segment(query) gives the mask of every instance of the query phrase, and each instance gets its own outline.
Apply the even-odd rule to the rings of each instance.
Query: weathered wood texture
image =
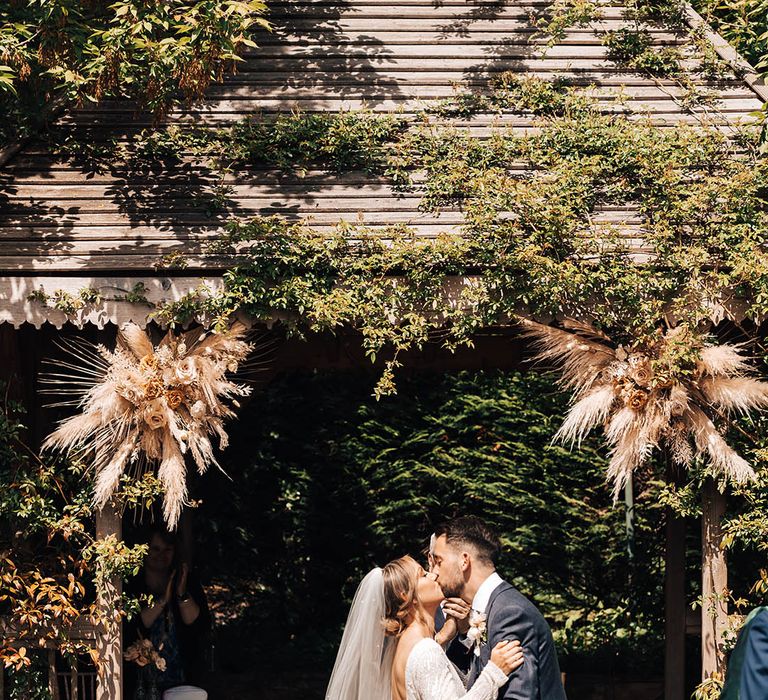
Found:
[[[726,497],[718,491],[717,485],[713,479],[708,479],[703,488],[702,495],[702,607],[701,615],[702,623],[702,680],[709,678],[714,673],[719,673],[723,678],[725,670],[724,635],[728,621],[728,574],[725,553],[721,547],[722,537],[721,523],[725,515],[726,507]]]
[[[108,590],[98,599],[104,618],[113,618],[97,637],[96,644],[103,665],[100,670],[97,685],[97,700],[123,700],[123,665],[123,633],[120,619],[116,614],[116,603],[122,594],[122,578],[116,576],[108,583]],[[96,538],[103,539],[114,535],[119,541],[122,537],[122,515],[109,506],[96,513]]]
[[[664,696],[665,700],[685,700],[685,654],[686,614],[687,608],[685,586],[685,522],[683,518],[677,517],[672,508],[667,508],[665,532],[666,543],[665,564],[665,656],[664,676],[665,684]]]
[[[262,34],[259,48],[249,53],[236,75],[211,88],[202,106],[172,111],[168,123],[224,125],[248,117],[268,119],[296,108],[314,113],[366,107],[372,111],[414,114],[432,100],[452,96],[455,85],[480,87],[492,76],[506,70],[548,78],[567,78],[592,89],[605,111],[625,110],[650,117],[660,128],[681,122],[696,123],[703,115],[686,113],[680,106],[681,88],[673,82],[627,72],[608,59],[600,35],[625,25],[622,6],[604,8],[602,18],[591,26],[571,29],[556,46],[546,48],[546,39],[536,33],[531,16],[547,7],[545,2],[505,0],[393,0],[301,0],[270,3],[275,32]],[[205,256],[204,242],[218,236],[227,214],[209,212],[206,202],[216,177],[187,159],[137,168],[115,161],[98,170],[82,160],[54,157],[40,140],[24,146],[0,172],[0,271],[12,274],[151,273],[163,256],[185,254],[189,271],[222,269],[229,261]],[[420,193],[397,193],[385,181],[358,173],[310,173],[305,177],[272,171],[255,163],[226,178],[233,191],[230,212],[237,215],[280,214],[291,219],[307,219],[324,229],[343,219],[378,226],[396,223],[412,224],[418,235],[429,239],[461,225],[461,211],[453,210],[437,215],[419,210]],[[110,140],[128,143],[152,121],[128,103],[108,103],[67,113],[58,120],[62,128],[85,137],[95,146]],[[718,103],[708,116],[727,130],[761,106],[760,86],[735,75],[719,82],[694,79],[717,95]],[[458,121],[457,126],[482,139],[501,126],[522,134],[536,128],[532,115],[508,112]],[[642,256],[642,227],[636,211],[616,209],[604,213],[605,219],[622,226]],[[653,42],[659,46],[679,45],[683,35],[652,27]],[[622,107],[614,100],[620,90],[627,98]],[[698,58],[693,53],[688,64],[695,67]]]

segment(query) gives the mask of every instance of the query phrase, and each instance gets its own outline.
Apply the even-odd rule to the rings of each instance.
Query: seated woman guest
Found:
[[[147,556],[143,568],[129,586],[129,593],[139,598],[143,606],[140,613],[131,620],[130,627],[126,632],[126,646],[139,638],[149,639],[164,661],[164,668],[154,670],[160,692],[187,684],[201,685],[204,681],[206,648],[210,638],[210,617],[204,591],[186,563],[178,561],[175,536],[159,529],[152,532]],[[126,669],[126,698],[132,698],[137,684],[136,673],[131,673]]]

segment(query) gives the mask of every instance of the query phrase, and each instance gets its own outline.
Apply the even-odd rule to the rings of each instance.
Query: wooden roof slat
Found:
[[[463,0],[388,0],[316,0],[269,3],[275,32],[261,34],[259,49],[247,52],[245,64],[222,85],[212,85],[202,106],[171,111],[167,124],[224,127],[244,118],[270,119],[296,108],[312,113],[365,108],[380,114],[394,111],[410,119],[429,101],[453,96],[455,87],[484,90],[488,78],[508,70],[547,80],[562,78],[591,89],[605,112],[628,109],[662,129],[712,118],[723,133],[732,134],[735,124],[751,122],[763,99],[759,83],[733,76],[717,81],[691,73],[695,83],[720,99],[711,116],[683,113],[674,98],[686,94],[673,79],[655,79],[625,70],[608,59],[602,35],[626,25],[621,4],[603,7],[602,18],[586,27],[570,28],[556,45],[545,51],[546,38],[534,28],[529,14],[546,10],[550,0],[509,1]],[[153,271],[163,254],[182,251],[190,269],[223,270],[232,260],[204,256],[204,244],[220,232],[228,214],[207,214],[205,196],[215,178],[189,154],[180,154],[179,161],[152,164],[143,170],[115,160],[103,164],[103,173],[49,152],[46,143],[33,140],[0,173],[0,267],[22,275],[25,270],[73,276],[120,271]],[[232,187],[231,213],[240,216],[279,214],[291,220],[307,218],[323,233],[341,219],[377,228],[396,223],[410,224],[423,241],[456,229],[463,221],[460,207],[449,207],[439,215],[420,210],[421,191],[396,192],[380,177],[359,173],[279,173],[265,164],[244,166],[224,181]],[[107,102],[95,108],[88,106],[59,120],[60,130],[98,145],[113,141],[129,149],[138,133],[153,124],[131,104]],[[486,139],[499,127],[515,135],[534,134],[541,128],[534,116],[505,111],[454,122],[457,128],[473,138]],[[635,246],[638,261],[650,252],[644,244],[641,219],[635,206],[607,207],[593,218],[599,223],[619,225],[626,243]],[[650,26],[652,40],[656,46],[681,46],[682,33]],[[622,108],[611,99],[620,90],[627,101]],[[510,173],[523,173],[526,163],[511,164]],[[692,71],[699,63],[693,57],[684,63]],[[434,124],[446,123],[443,118],[429,117]]]

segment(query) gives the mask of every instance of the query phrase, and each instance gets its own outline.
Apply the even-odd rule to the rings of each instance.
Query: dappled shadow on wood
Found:
[[[313,88],[328,90],[341,97],[363,95],[367,103],[372,105],[400,94],[401,88],[399,81],[377,73],[392,61],[393,51],[372,35],[344,28],[342,18],[354,17],[357,10],[350,0],[339,0],[327,4],[309,3],[293,3],[275,7],[270,20],[276,29],[272,37],[263,36],[273,48],[270,57],[263,56],[267,48],[254,50],[245,66],[240,67],[237,75],[224,81],[226,86],[242,83],[263,85],[273,83],[282,91],[294,89],[309,90]],[[311,111],[315,106],[312,100],[302,102],[303,108]],[[285,57],[280,56],[280,46],[286,50]]]

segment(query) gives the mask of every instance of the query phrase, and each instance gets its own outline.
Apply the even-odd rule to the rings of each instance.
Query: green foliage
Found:
[[[562,113],[565,107],[567,97],[572,92],[566,79],[558,79],[550,81],[511,72],[503,72],[489,81],[490,90],[485,93],[457,91],[453,97],[441,100],[427,107],[427,113],[447,117],[467,117],[483,112],[499,112],[506,111],[527,112],[542,116]]]
[[[56,95],[70,103],[95,102],[107,97],[131,98],[158,117],[181,100],[189,102],[200,99],[211,82],[221,80],[225,72],[241,59],[239,55],[246,47],[255,47],[252,37],[254,29],[268,27],[264,17],[266,6],[261,0],[178,0],[148,3],[131,0],[81,2],[74,0],[35,0],[31,2],[4,2],[0,8],[0,69],[0,102],[12,119],[0,135],[6,140],[35,127],[42,105]]]
[[[446,517],[473,513],[490,521],[504,537],[503,574],[535,601],[552,623],[567,669],[651,671],[661,638],[662,541],[658,538],[660,512],[652,507],[653,494],[639,489],[636,528],[636,560],[628,561],[623,508],[613,508],[603,481],[605,462],[593,439],[573,453],[550,443],[567,403],[549,378],[531,373],[491,373],[416,376],[401,380],[398,396],[377,402],[369,394],[370,375],[336,373],[288,376],[256,396],[233,427],[231,447],[223,457],[223,468],[237,480],[238,488],[209,476],[192,491],[202,496],[200,546],[214,558],[207,562],[213,575],[257,577],[258,603],[251,606],[241,624],[258,626],[260,636],[232,629],[234,639],[260,639],[259,654],[307,643],[318,666],[327,670],[350,599],[360,578],[373,566],[409,552],[420,558],[432,528]]]
[[[706,20],[754,67],[763,70],[768,66],[768,2],[764,0],[697,0],[693,4]]]
[[[601,16],[599,4],[593,0],[556,0],[551,3],[542,17],[536,18],[535,25],[542,33],[549,36],[548,46],[553,46],[563,39],[567,30],[575,26],[587,26],[591,23],[599,20]]]
[[[31,654],[30,665],[11,673],[6,689],[8,700],[51,700],[51,694],[48,689],[48,670],[46,653]]]
[[[645,72],[651,75],[668,77],[680,74],[682,55],[678,49],[673,47],[653,47],[650,31],[643,29],[635,29],[623,28],[605,34],[603,42],[609,49],[608,58],[624,65],[634,70]]]
[[[159,319],[172,322],[184,321],[199,311],[221,324],[239,308],[261,319],[271,318],[275,310],[288,318],[291,330],[331,330],[346,325],[359,329],[371,360],[386,354],[390,361],[379,393],[391,391],[391,373],[402,350],[421,347],[431,333],[442,332],[449,348],[468,343],[477,327],[503,322],[524,310],[534,314],[565,314],[593,320],[627,343],[649,335],[671,314],[694,328],[706,321],[717,303],[726,303],[735,291],[747,301],[750,315],[758,316],[766,306],[765,252],[766,216],[762,194],[768,171],[756,148],[756,135],[745,131],[734,142],[717,130],[682,126],[662,131],[643,120],[601,113],[590,99],[569,87],[506,79],[499,80],[484,104],[523,104],[532,111],[545,111],[536,134],[522,138],[500,128],[486,140],[474,139],[455,128],[424,125],[387,132],[393,140],[379,149],[390,154],[384,171],[400,189],[420,191],[423,209],[433,211],[462,206],[466,223],[460,235],[421,243],[400,226],[377,232],[343,222],[331,236],[275,219],[233,220],[212,252],[234,254],[237,265],[226,275],[223,293],[198,293],[159,310]],[[647,264],[637,265],[615,225],[595,223],[596,214],[607,207],[634,206],[642,218]],[[510,165],[522,161],[529,167],[526,175],[514,175]],[[447,289],[446,278],[463,278],[457,288]],[[275,152],[288,158],[295,148],[292,144]],[[293,115],[299,128],[305,124],[303,115]]]
[[[397,133],[403,128],[403,121],[392,115],[380,116],[364,112],[342,112],[338,114],[313,113],[315,114],[296,113],[278,116],[273,122],[258,122],[250,119],[223,133],[222,144],[226,149],[226,158],[237,163],[267,163],[285,170],[303,170],[314,167],[332,171],[361,170],[372,172],[380,170],[385,160],[384,147],[392,142]]]
[[[86,642],[68,639],[68,629],[84,616],[96,624],[113,624],[135,607],[132,601],[119,599],[112,588],[112,577],[133,574],[146,551],[146,546],[129,547],[113,538],[95,538],[86,466],[78,462],[43,462],[23,442],[22,406],[5,396],[0,414],[0,604],[8,626],[0,647],[0,663],[14,670],[12,688],[35,682],[34,647],[52,644],[67,655],[88,654],[98,663],[98,652]],[[109,610],[95,604],[97,597],[111,595]],[[0,389],[5,394],[7,388],[4,384]]]
[[[692,696],[692,700],[719,700],[724,683],[721,677],[716,672],[713,676],[703,681],[696,689]]]
[[[626,16],[638,22],[643,22],[662,26],[673,29],[679,29],[685,25],[685,0],[628,0]]]
[[[363,169],[389,179],[397,189],[420,193],[422,210],[436,212],[461,207],[465,217],[464,229],[435,241],[420,241],[404,226],[375,231],[341,221],[333,235],[319,234],[306,225],[272,219],[230,220],[226,232],[209,250],[234,260],[221,293],[202,289],[156,311],[159,320],[177,324],[200,314],[221,327],[234,311],[245,310],[259,319],[271,319],[276,311],[286,318],[290,331],[333,330],[347,324],[361,332],[369,358],[387,361],[378,394],[393,391],[392,373],[403,350],[420,348],[430,336],[440,332],[448,347],[471,344],[472,334],[483,325],[508,322],[520,313],[577,316],[606,328],[621,342],[631,344],[651,335],[671,316],[695,329],[738,296],[747,305],[749,317],[758,318],[768,305],[765,205],[766,164],[759,152],[759,129],[746,127],[727,136],[717,128],[680,126],[660,131],[648,120],[601,112],[592,97],[566,84],[502,74],[486,91],[461,93],[433,108],[443,116],[464,116],[481,111],[511,110],[536,114],[538,131],[525,137],[498,127],[484,141],[452,126],[431,123],[428,112],[410,126],[394,116],[357,112],[323,115],[295,113],[264,124],[247,121],[219,130],[173,128],[143,135],[124,156],[148,161],[172,158],[190,152],[222,176],[240,164],[265,163],[302,172],[311,167],[333,170]],[[634,208],[642,224],[644,264],[639,265],[618,221],[599,223],[602,211],[624,207]],[[227,209],[227,194],[223,179],[215,197],[217,207]],[[643,42],[623,55],[645,55],[651,49]],[[706,94],[690,93],[690,104],[706,101]],[[158,264],[184,266],[179,257]],[[450,288],[448,278],[463,280]]]

